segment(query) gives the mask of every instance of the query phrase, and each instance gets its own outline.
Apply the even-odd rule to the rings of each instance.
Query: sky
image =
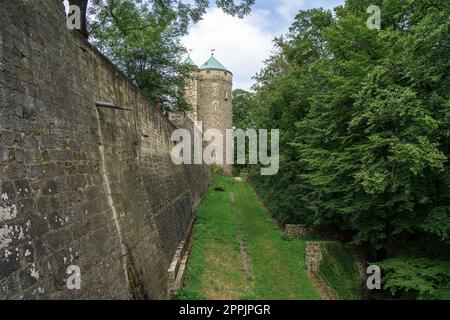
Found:
[[[249,90],[254,83],[253,77],[262,69],[264,60],[268,59],[273,49],[273,39],[287,32],[299,10],[321,7],[327,9],[343,4],[345,0],[256,0],[250,15],[242,19],[227,15],[213,5],[208,10],[201,21],[190,26],[188,34],[181,40],[188,50],[192,50],[191,57],[197,65],[201,65],[211,56],[211,50],[215,48],[215,57],[229,70],[233,73],[233,88]],[[64,0],[66,9],[69,1]],[[186,4],[194,0],[184,0]],[[235,0],[236,4],[241,0]],[[214,4],[214,0],[209,0]]]
[[[264,66],[263,61],[269,57],[273,48],[272,40],[276,37],[286,33],[298,11],[318,7],[322,7],[326,9],[331,9],[344,3],[344,0],[256,0],[250,15],[242,19],[229,16],[216,7],[211,7],[199,22],[190,26],[189,33],[181,40],[187,49],[192,50],[191,57],[197,65],[203,64],[211,54],[210,50],[215,49],[215,57],[229,70],[233,73],[233,88],[248,90],[254,83],[253,77]]]

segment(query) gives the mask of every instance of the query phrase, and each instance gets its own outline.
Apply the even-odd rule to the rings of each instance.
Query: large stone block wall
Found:
[[[315,228],[306,226],[307,225],[293,224],[286,224],[284,227],[284,232],[291,238],[298,238],[311,237],[317,235],[317,231]]]
[[[170,151],[174,143],[169,140],[175,126],[158,110],[151,107],[149,102],[117,69],[75,32],[67,29],[62,1],[48,0],[37,1],[21,0],[8,1],[0,0],[0,134],[0,299],[89,299],[168,298],[167,271],[180,242],[185,238],[195,208],[206,191],[210,180],[209,168],[202,166],[174,166],[170,158]],[[79,266],[81,273],[81,290],[71,290],[66,287],[67,269],[71,265]],[[96,108],[95,101],[106,101],[128,110]],[[187,127],[193,128],[192,123],[185,123]]]
[[[307,269],[310,271],[318,272],[320,268],[320,264],[322,260],[322,253],[321,242],[317,241],[310,241],[306,243],[306,251],[305,258],[307,266]]]
[[[192,79],[188,79],[188,81],[186,89],[186,98],[192,109],[188,112],[188,116],[194,121],[197,121],[198,115],[198,83],[197,76],[194,72],[193,74],[191,74]]]

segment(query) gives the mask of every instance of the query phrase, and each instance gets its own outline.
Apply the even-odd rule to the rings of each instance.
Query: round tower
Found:
[[[199,68],[197,80],[197,120],[203,122],[203,132],[211,128],[218,129],[222,134],[224,138],[224,164],[225,162],[225,155],[226,149],[225,145],[226,129],[232,129],[232,80],[233,76],[231,72],[224,67],[213,55]],[[222,167],[227,174],[232,175],[232,165],[223,165]]]

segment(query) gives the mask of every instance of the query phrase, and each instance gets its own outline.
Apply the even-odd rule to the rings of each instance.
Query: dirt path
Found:
[[[242,228],[240,218],[237,210],[236,203],[236,197],[234,192],[231,192],[231,198],[233,211],[237,218],[237,226],[239,238],[240,253],[243,269],[247,279],[251,279],[252,276],[250,263],[247,251],[246,252],[245,241],[243,238]]]
[[[321,296],[323,300],[337,300],[335,295],[332,290],[328,287],[320,276],[314,272],[308,271],[308,275],[311,281]]]
[[[197,220],[193,244],[182,288],[177,299],[212,299],[277,300],[281,299],[292,300],[316,300],[322,298],[308,275],[305,260],[305,241],[300,239],[289,239],[273,222],[254,191],[245,180],[235,180],[230,177],[214,176],[214,185],[197,211]]]

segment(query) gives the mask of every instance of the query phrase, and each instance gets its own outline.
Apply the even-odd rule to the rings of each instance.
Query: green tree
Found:
[[[115,0],[109,2],[109,11],[100,11],[91,23],[92,28],[91,33],[93,43],[141,89],[155,103],[160,100],[162,107],[166,110],[175,109],[188,109],[189,107],[184,97],[185,81],[192,67],[185,65],[181,62],[186,51],[180,42],[179,32],[173,22],[176,16],[165,13],[157,13],[149,9],[147,5],[132,1]]]
[[[450,270],[450,209],[449,121],[450,117],[449,45],[448,20],[450,10],[445,1],[402,0],[365,1],[347,0],[345,5],[334,9],[336,14],[320,9],[299,12],[288,34],[276,40],[277,53],[267,61],[266,67],[258,76],[252,120],[259,128],[277,128],[281,129],[280,148],[280,171],[277,176],[269,177],[254,176],[253,180],[259,193],[266,199],[269,207],[281,222],[299,222],[334,229],[354,244],[366,248],[373,261],[385,261],[386,288],[397,297],[445,297],[450,279],[441,276],[443,270]],[[369,4],[379,4],[382,9],[382,30],[372,30],[366,27],[367,15],[366,10]],[[419,272],[426,285],[436,290],[411,290],[411,281]]]
[[[182,1],[140,0],[70,0],[69,4],[80,6],[82,13],[82,28],[81,33],[95,45],[137,85],[150,99],[154,103],[161,102],[163,110],[170,110],[177,109],[186,110],[190,108],[184,94],[186,81],[189,77],[193,67],[182,63],[186,50],[180,43],[180,39],[187,31],[189,23],[199,21],[210,4],[210,0],[196,0],[188,5]],[[227,13],[241,17],[249,13],[254,0],[245,0],[237,5],[231,0],[217,0],[216,4]]]
[[[254,94],[250,92],[241,89],[237,89],[232,92],[233,114],[233,126],[239,129],[245,129],[249,127],[251,123],[251,120],[249,116],[254,105]]]
[[[206,11],[210,4],[210,0],[195,0],[189,3],[176,0],[126,0],[126,2],[136,2],[143,5],[157,14],[169,14],[177,16],[177,24],[179,29],[186,33],[189,22],[198,22]],[[116,0],[69,0],[69,4],[79,6],[81,10],[81,17],[82,21],[81,28],[81,32],[87,39],[89,36],[89,22],[96,24],[96,20],[90,22],[89,15],[104,15],[112,12],[120,1]],[[228,14],[241,18],[250,13],[252,6],[256,0],[242,0],[240,4],[236,4],[234,0],[216,0],[216,5]]]

